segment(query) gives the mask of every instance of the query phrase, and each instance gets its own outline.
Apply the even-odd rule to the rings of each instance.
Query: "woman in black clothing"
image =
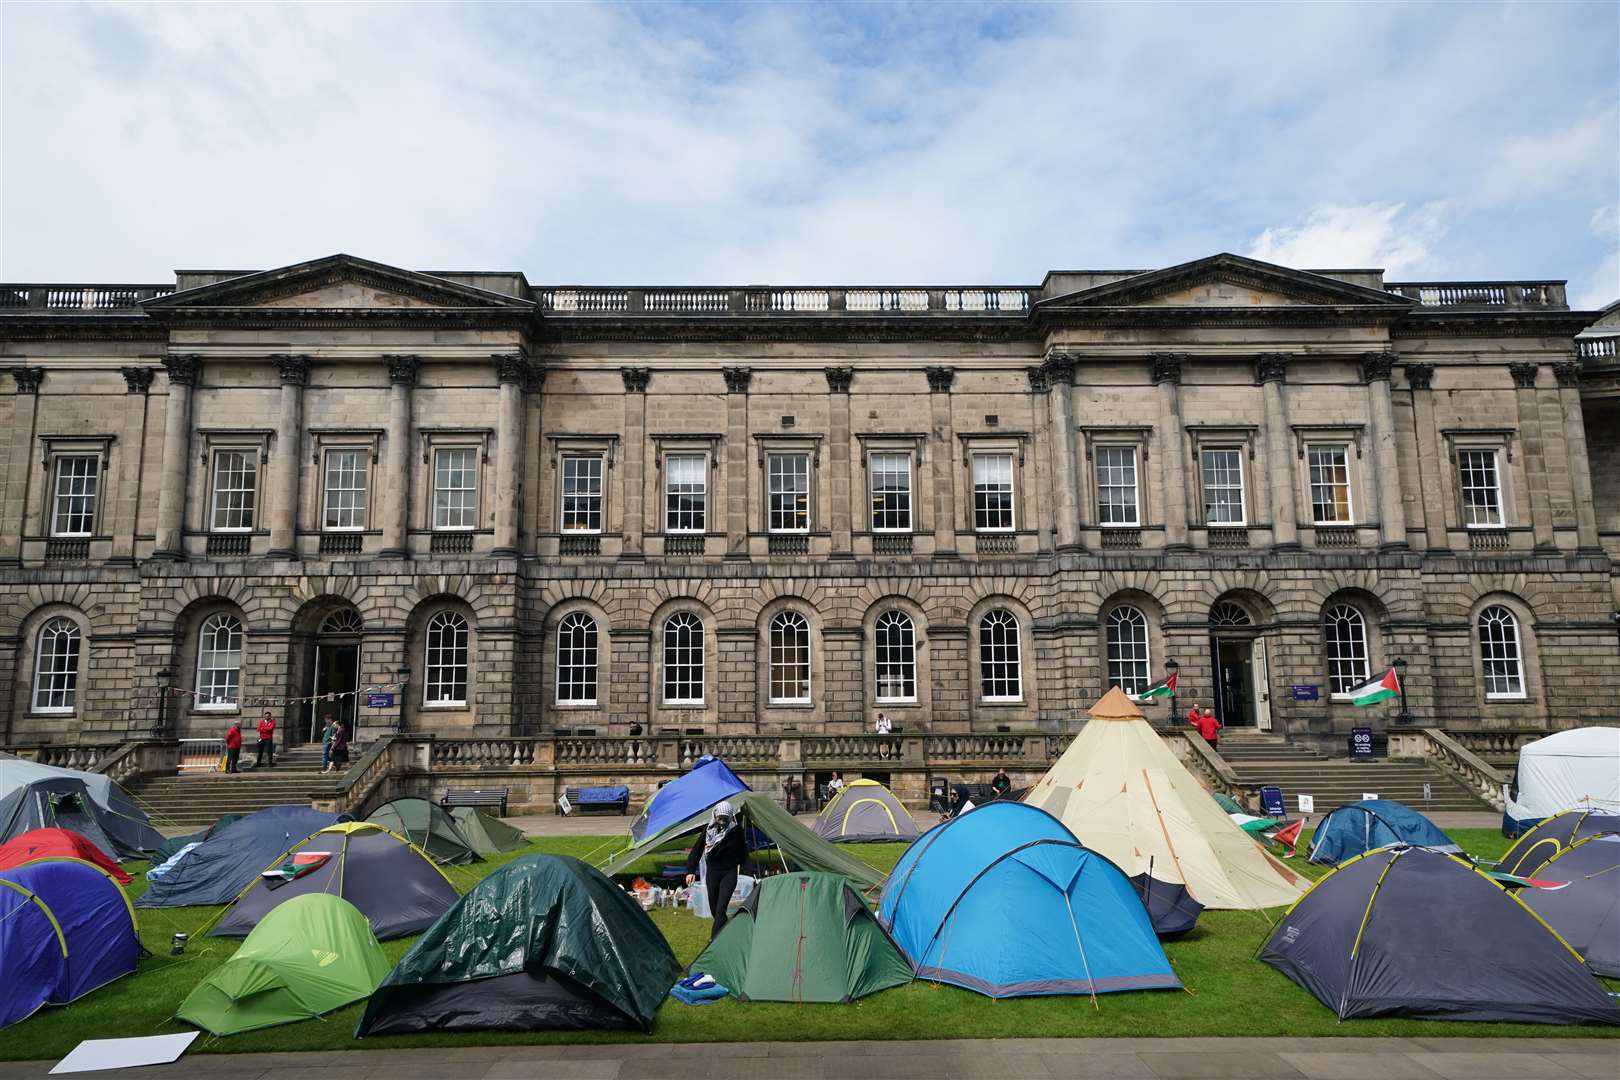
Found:
[[[686,883],[691,886],[700,875],[704,883],[713,920],[711,940],[717,936],[727,921],[727,909],[737,884],[739,872],[748,855],[744,831],[729,802],[723,800],[713,808],[709,823],[688,855]]]

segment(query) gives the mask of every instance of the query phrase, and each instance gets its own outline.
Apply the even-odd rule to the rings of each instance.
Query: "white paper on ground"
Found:
[[[50,1071],[50,1075],[128,1068],[173,1062],[181,1056],[201,1032],[193,1031],[188,1033],[117,1039],[87,1040],[80,1043]]]

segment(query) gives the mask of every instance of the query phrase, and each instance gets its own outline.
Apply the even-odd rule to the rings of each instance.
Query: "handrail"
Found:
[[[1177,753],[1184,763],[1203,775],[1211,787],[1228,795],[1247,807],[1255,807],[1260,785],[1241,779],[1228,763],[1198,733],[1187,731],[1175,731],[1167,734],[1180,739],[1185,752]]]
[[[1510,779],[1443,731],[1436,729],[1419,729],[1426,742],[1427,756],[1433,759],[1437,765],[1462,781],[1496,809],[1505,809],[1505,791]]]
[[[402,741],[400,735],[389,733],[375,740],[354,765],[332,781],[324,788],[310,794],[312,807],[334,813],[348,813],[360,818],[370,799],[390,778],[395,770],[391,751],[395,744]]]

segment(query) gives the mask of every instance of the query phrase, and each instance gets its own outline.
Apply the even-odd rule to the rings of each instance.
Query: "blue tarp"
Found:
[[[740,791],[750,789],[721,759],[706,755],[697,760],[689,772],[658,790],[631,828],[632,845],[638,845],[667,828],[677,824]]]
[[[1115,991],[1180,987],[1139,898],[1126,875],[1106,858],[1083,847],[1062,823],[1039,807],[996,800],[934,827],[904,853],[885,885],[878,916],[922,978],[957,985],[995,997]]]
[[[65,965],[47,1000],[54,1004],[66,1004],[134,970],[141,950],[131,911],[120,886],[101,869],[74,860],[48,859],[0,872],[1,877],[31,892],[48,908],[56,920],[67,947]]]
[[[10,884],[0,874],[0,1029],[24,1019],[46,1003],[61,977],[66,964],[65,945],[51,919],[46,906],[23,887]]]
[[[1396,844],[1426,847],[1453,853],[1461,850],[1447,835],[1420,813],[1399,802],[1391,800],[1363,800],[1339,807],[1328,813],[1314,830],[1308,860],[1314,863],[1333,865],[1371,850]]]
[[[609,804],[622,802],[627,800],[629,795],[629,786],[618,786],[594,787],[580,788],[578,801],[581,805],[590,804]]]
[[[276,863],[285,852],[310,835],[339,821],[336,815],[315,811],[306,806],[287,805],[270,807],[230,823],[193,849],[174,869],[153,883],[136,901],[136,907],[163,907],[230,904],[266,868]]]

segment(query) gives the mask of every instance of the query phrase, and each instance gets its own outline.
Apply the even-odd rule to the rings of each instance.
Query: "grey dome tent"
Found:
[[[135,903],[139,908],[228,905],[250,887],[264,870],[279,863],[288,851],[315,833],[340,821],[337,815],[291,804],[267,807],[226,824],[202,841],[166,874],[151,882]]]
[[[823,809],[816,819],[815,832],[824,839],[834,842],[909,842],[916,840],[921,832],[913,818],[896,796],[886,787],[873,780],[863,778],[850,782]]]
[[[522,831],[491,815],[482,812],[474,807],[453,807],[451,816],[459,832],[479,855],[497,854],[520,849],[529,841]]]
[[[98,817],[99,824],[113,844],[105,851],[120,859],[133,859],[160,846],[165,839],[150,823],[147,815],[127,792],[106,775],[48,766],[0,751],[0,801],[22,787],[37,781],[62,779],[79,781],[85,785],[93,801],[102,812]]]
[[[1523,902],[1582,955],[1594,973],[1620,979],[1620,834],[1609,833],[1578,839],[1538,868],[1534,877],[1565,883],[1561,888],[1526,888],[1518,893]]]
[[[82,781],[68,777],[54,777],[35,780],[18,787],[0,799],[0,844],[36,829],[59,828],[80,834],[109,856],[119,861],[141,855],[118,844],[111,834],[111,815],[100,806]]]
[[[1417,847],[1394,846],[1352,858],[1318,881],[1282,918],[1261,950],[1260,959],[1303,987],[1342,1018],[1400,1015],[1424,1019],[1620,1025],[1620,1010],[1574,950],[1516,898],[1462,858]]]
[[[1523,834],[1497,864],[1497,869],[1511,874],[1530,875],[1575,842],[1586,837],[1607,833],[1620,833],[1620,816],[1585,810],[1566,811],[1544,820]]]
[[[408,839],[441,865],[471,863],[482,859],[443,808],[427,800],[419,798],[399,798],[383,804],[368,816],[366,820],[383,826]]]

